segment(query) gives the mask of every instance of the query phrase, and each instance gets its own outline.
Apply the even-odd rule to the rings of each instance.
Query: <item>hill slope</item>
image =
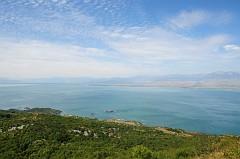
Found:
[[[55,158],[59,159],[64,158],[87,158],[91,159],[98,158],[117,158],[121,159],[136,158],[208,158],[240,158],[240,153],[239,136],[232,136],[228,135],[222,136],[213,136],[196,133],[189,133],[182,130],[178,130],[169,128],[161,128],[147,127],[137,123],[127,122],[128,123],[100,121],[95,119],[84,118],[73,116],[62,116],[51,114],[46,114],[46,110],[43,114],[35,112],[31,113],[23,111],[0,111],[0,158],[42,158]]]

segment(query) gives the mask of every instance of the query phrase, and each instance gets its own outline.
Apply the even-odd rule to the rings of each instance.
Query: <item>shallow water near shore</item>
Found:
[[[70,114],[94,118],[105,119],[113,119],[118,118],[126,120],[134,120],[150,126],[163,126],[188,130],[211,134],[233,134],[240,135],[240,129],[239,125],[240,121],[240,90],[234,90],[206,89],[182,88],[141,87],[109,86],[81,86],[77,84],[7,84],[0,84],[0,109],[32,107],[49,107],[61,110],[66,114]]]

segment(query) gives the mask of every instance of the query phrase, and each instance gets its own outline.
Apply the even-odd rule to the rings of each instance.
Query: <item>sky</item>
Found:
[[[14,0],[0,0],[0,77],[5,77],[13,79],[32,78],[59,77],[127,77],[140,75],[153,76],[171,74],[187,74],[208,73],[218,71],[240,71],[240,0],[234,0],[124,0]]]

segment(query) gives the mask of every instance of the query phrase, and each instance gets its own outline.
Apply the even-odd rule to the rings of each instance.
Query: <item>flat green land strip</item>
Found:
[[[137,158],[135,159],[174,158],[240,158],[240,136],[227,135],[219,136],[184,132],[186,131],[167,128],[160,128],[148,127],[138,124],[134,125],[118,122],[112,122],[102,121],[86,118],[71,116],[63,116],[45,113],[28,112],[0,111],[0,159],[19,159],[23,158],[42,159],[49,158],[62,159],[75,158],[92,159],[97,158],[120,159]]]

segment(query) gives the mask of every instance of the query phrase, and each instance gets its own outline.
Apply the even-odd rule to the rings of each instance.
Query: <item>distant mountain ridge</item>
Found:
[[[18,83],[21,81],[16,80],[12,80],[7,78],[1,77],[0,78],[0,83],[3,84],[7,84]]]
[[[221,81],[227,82],[229,83],[239,81],[240,84],[240,72],[212,72],[214,73],[202,74],[194,74],[190,75],[178,74],[173,74],[158,76],[142,76],[128,77],[124,78],[124,77],[103,78],[99,78],[77,77],[61,77],[47,78],[29,79],[19,80],[15,80],[4,78],[0,78],[0,83],[4,84],[23,83],[35,84],[48,83],[54,83],[58,84],[63,83],[61,84],[73,83],[85,85],[122,85],[127,84],[125,85],[145,84],[149,84],[170,83],[187,83],[191,82],[196,84],[197,83],[202,83],[207,81],[212,83],[217,82],[215,83],[221,84]]]
[[[207,74],[205,77],[205,78],[212,79],[240,79],[240,72],[212,72],[214,73]]]

